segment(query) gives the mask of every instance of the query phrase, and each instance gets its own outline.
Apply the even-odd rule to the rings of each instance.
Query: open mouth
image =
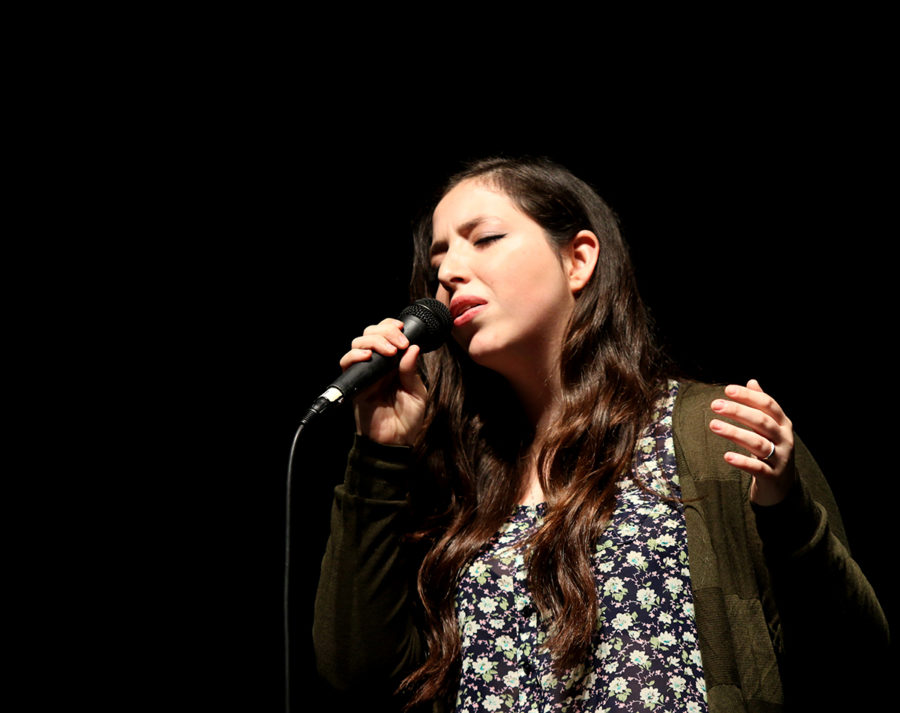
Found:
[[[469,296],[461,296],[453,299],[450,308],[453,319],[454,326],[461,326],[475,318],[486,307],[486,303],[483,299]]]

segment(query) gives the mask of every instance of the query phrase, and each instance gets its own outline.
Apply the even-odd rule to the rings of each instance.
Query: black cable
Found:
[[[295,433],[290,451],[287,471],[286,484],[285,533],[284,590],[283,596],[284,636],[285,686],[285,712],[290,713],[290,642],[289,619],[289,585],[290,563],[291,523],[291,489],[294,454],[300,434],[306,424],[306,420],[302,420]]]

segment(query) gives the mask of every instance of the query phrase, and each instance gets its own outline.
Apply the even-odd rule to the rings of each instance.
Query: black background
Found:
[[[250,614],[262,647],[275,647],[279,609],[282,486],[291,437],[299,416],[336,373],[336,363],[349,341],[367,324],[397,313],[406,303],[409,220],[417,211],[423,191],[460,157],[505,150],[549,153],[593,183],[620,215],[646,297],[662,337],[685,370],[703,379],[726,382],[756,378],[780,401],[828,475],[839,500],[856,555],[884,600],[891,594],[885,544],[889,539],[892,507],[886,495],[885,450],[892,448],[892,421],[884,389],[891,351],[886,345],[892,322],[890,279],[874,248],[886,234],[875,205],[883,188],[875,172],[855,155],[821,155],[818,142],[797,127],[775,135],[738,135],[697,128],[689,136],[633,136],[624,141],[583,136],[547,141],[473,141],[450,150],[439,140],[377,149],[373,139],[351,155],[370,155],[361,165],[322,166],[336,174],[301,190],[300,216],[310,210],[322,221],[311,225],[301,218],[270,255],[253,252],[250,268],[261,272],[232,306],[237,315],[225,325],[251,352],[234,366],[249,420],[236,442],[245,446],[248,434],[259,450],[246,469],[225,483],[250,496],[235,513],[249,529],[239,542],[263,599]],[[293,500],[295,571],[292,610],[294,656],[305,655],[317,564],[323,548],[332,488],[340,479],[351,427],[349,417],[342,414],[305,432],[297,450]],[[346,205],[348,173],[367,195]],[[294,696],[306,687],[302,664]],[[378,178],[385,163],[392,177],[384,183]],[[277,685],[274,667],[267,682]]]
[[[138,404],[140,428],[122,416],[116,446],[132,475],[115,516],[120,530],[97,535],[132,576],[108,594],[122,627],[108,640],[112,664],[136,699],[170,701],[197,710],[228,704],[262,712],[282,708],[285,479],[290,447],[300,417],[338,371],[337,361],[364,326],[397,313],[407,304],[411,223],[440,181],[464,159],[499,153],[548,155],[595,186],[617,213],[660,336],[684,371],[704,380],[743,383],[754,377],[781,403],[828,476],[843,512],[852,548],[892,618],[895,586],[890,580],[895,430],[893,392],[895,153],[881,85],[864,74],[796,73],[776,89],[752,70],[692,83],[677,74],[643,76],[624,93],[607,86],[578,92],[556,86],[551,74],[513,91],[504,73],[454,77],[449,87],[432,78],[423,90],[412,78],[396,85],[389,70],[320,77],[315,68],[267,73],[268,62],[257,58],[249,71],[236,61],[210,85],[202,71],[144,117],[121,162],[148,169],[139,184],[115,188],[129,227],[129,256],[110,289],[94,296],[105,307],[125,293],[135,295],[110,362],[140,361],[113,400]],[[340,481],[353,423],[343,409],[304,432],[294,459],[291,607],[294,701],[322,690],[309,660],[312,605],[334,486]]]

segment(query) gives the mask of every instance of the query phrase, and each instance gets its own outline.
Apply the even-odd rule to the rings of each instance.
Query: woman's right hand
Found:
[[[354,400],[354,411],[358,433],[384,445],[413,445],[423,426],[427,393],[426,388],[417,371],[417,363],[420,352],[418,345],[410,345],[402,330],[403,322],[390,318],[366,328],[363,335],[353,340],[350,350],[339,360],[342,371],[357,363],[368,361],[373,352],[389,357],[393,356],[400,350],[407,349],[399,363],[399,367],[368,389],[359,393]]]

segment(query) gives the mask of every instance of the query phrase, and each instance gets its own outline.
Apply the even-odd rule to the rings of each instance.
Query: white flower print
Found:
[[[610,684],[610,690],[612,694],[623,700],[622,695],[626,696],[630,691],[627,681],[622,677],[616,677]]]
[[[654,708],[661,702],[661,696],[658,690],[652,687],[646,687],[641,690],[640,697],[646,708]]]
[[[662,632],[659,637],[659,643],[662,648],[669,648],[677,644],[678,640],[672,632]]]
[[[478,622],[474,620],[469,620],[464,623],[463,629],[463,635],[464,639],[468,639],[473,636],[477,634],[479,627]]]
[[[489,681],[493,678],[497,664],[484,657],[480,657],[473,664],[472,669],[476,674],[480,676],[485,680]]]
[[[629,663],[645,668],[650,664],[650,660],[646,653],[642,651],[633,651],[629,656]]]
[[[478,607],[481,611],[485,613],[489,613],[493,612],[497,608],[497,604],[495,600],[489,597],[485,597],[479,602]]]
[[[604,593],[611,596],[618,601],[620,602],[626,591],[623,581],[618,577],[612,577],[606,581],[603,588]]]
[[[665,580],[664,585],[671,595],[674,597],[680,594],[684,586],[683,580],[674,577],[670,577]]]
[[[626,562],[631,565],[643,570],[647,568],[647,561],[642,553],[635,551],[631,551],[626,557]]]
[[[647,609],[655,605],[658,601],[658,596],[652,589],[644,587],[638,590],[637,595],[637,601],[642,608]]]
[[[622,631],[628,629],[633,622],[633,618],[629,614],[621,613],[616,615],[611,624],[614,629],[618,631]]]
[[[623,537],[632,538],[638,533],[638,529],[636,525],[632,523],[625,523],[619,527],[619,531]]]
[[[486,574],[489,570],[489,567],[486,562],[476,561],[469,568],[469,576],[475,579],[479,578]]]
[[[528,590],[528,538],[543,522],[545,506],[518,507],[508,521],[462,573],[455,597],[460,629],[464,633],[457,713],[506,713],[514,708],[525,713],[558,713],[577,710],[594,713],[668,713],[674,710],[707,713],[701,660],[697,649],[683,508],[676,502],[662,502],[656,491],[680,497],[671,434],[671,410],[677,389],[674,385],[668,399],[660,403],[659,420],[647,428],[636,451],[632,477],[617,482],[617,501],[609,524],[591,550],[591,568],[596,582],[598,625],[585,659],[573,668],[554,671],[554,661],[544,644],[551,626],[538,611]]]
[[[706,694],[707,692],[705,679],[701,679],[696,680],[695,684],[698,691],[703,695],[703,699],[706,700]]]
[[[677,543],[672,535],[668,534],[664,534],[657,539],[657,543],[662,547],[666,548],[670,548],[675,547]]]

